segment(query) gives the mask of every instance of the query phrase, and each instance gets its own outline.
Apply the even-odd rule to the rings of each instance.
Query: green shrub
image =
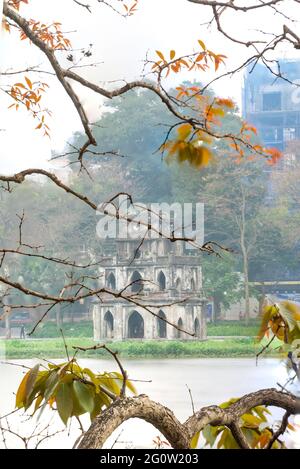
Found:
[[[203,357],[208,358],[221,357],[239,357],[254,356],[261,348],[261,344],[257,344],[253,338],[229,338],[231,339],[215,340],[211,339],[206,341],[149,341],[135,340],[120,342],[110,342],[109,345],[111,349],[120,353],[121,358],[164,358]],[[31,358],[35,357],[54,358],[62,358],[66,356],[64,345],[61,338],[52,339],[26,340],[15,339],[3,341],[6,354],[6,358]],[[73,352],[72,346],[80,345],[84,347],[89,347],[95,344],[91,338],[67,337],[66,340],[71,355]],[[78,355],[82,357],[108,358],[108,354],[103,350],[95,350],[97,351],[80,352]],[[273,343],[275,348],[278,345],[275,340]],[[270,350],[273,355],[279,352]]]

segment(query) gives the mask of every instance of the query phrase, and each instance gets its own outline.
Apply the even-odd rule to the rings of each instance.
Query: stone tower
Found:
[[[98,341],[109,340],[140,339],[206,339],[206,331],[205,302],[202,291],[202,276],[199,252],[195,250],[185,250],[184,243],[177,242],[173,243],[165,239],[146,239],[135,256],[137,240],[117,240],[114,244],[115,248],[101,263],[102,285],[113,290],[121,291],[127,286],[127,291],[141,295],[146,302],[159,317],[155,317],[141,307],[136,306],[122,299],[117,299],[108,294],[93,304],[94,339]],[[194,337],[179,331],[159,318],[165,318],[172,323],[189,332],[196,333]]]

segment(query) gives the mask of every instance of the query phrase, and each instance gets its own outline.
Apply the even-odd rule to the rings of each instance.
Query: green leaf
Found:
[[[257,414],[261,419],[264,423],[265,421],[266,423],[267,419],[265,415],[266,414],[272,415],[271,414],[271,413],[266,407],[262,406],[258,406],[254,408],[253,407],[252,412]]]
[[[72,415],[75,416],[79,416],[86,413],[86,411],[79,401],[79,400],[74,388],[74,381],[73,381],[71,386],[72,394],[73,407],[72,411]]]
[[[37,420],[39,420],[47,404],[50,397],[52,397],[53,393],[54,393],[59,382],[59,378],[58,373],[55,369],[55,371],[51,371],[50,374],[45,383],[45,387],[44,398],[45,402],[41,408],[37,418]]]
[[[260,423],[262,422],[260,418],[255,416],[251,414],[243,414],[241,418],[243,421],[244,422],[244,426],[251,428],[255,428],[259,427]]]
[[[61,383],[57,389],[56,398],[57,409],[61,419],[64,423],[66,425],[72,413],[73,407],[72,393],[71,384],[69,383]]]
[[[90,385],[82,383],[83,382],[78,381],[74,381],[73,385],[75,393],[81,406],[89,413],[93,413],[92,412],[94,408],[94,394],[92,390]]]
[[[225,449],[239,449],[239,446],[232,435],[231,431],[227,428],[226,427],[222,433],[222,434],[217,446],[218,448],[219,449],[223,447]]]
[[[59,376],[57,371],[52,371],[45,383],[45,392],[44,397],[46,401],[52,396],[58,384],[59,380]]]
[[[104,388],[105,388],[111,392],[112,392],[117,395],[121,394],[120,393],[120,389],[116,382],[116,381],[113,377],[112,379],[113,374],[108,372],[105,372],[100,375],[98,375],[99,384]]]
[[[210,425],[206,425],[203,430],[202,433],[206,441],[206,445],[208,445],[211,447],[213,447],[215,443],[217,437],[224,427],[214,427]]]
[[[114,376],[118,379],[116,380],[119,385],[120,390],[121,389],[123,384],[123,376],[121,373],[117,372],[112,372],[109,374],[113,377]],[[133,384],[130,380],[126,380],[126,386],[133,394],[137,394],[137,391],[134,385]]]
[[[99,394],[96,394],[95,397],[94,404],[94,408],[90,415],[91,420],[94,420],[95,417],[101,413],[103,407],[106,406],[106,407],[110,405],[110,402],[106,395],[103,393]]]

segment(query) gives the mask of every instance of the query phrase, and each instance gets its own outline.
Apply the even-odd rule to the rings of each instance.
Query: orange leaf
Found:
[[[27,77],[25,75],[25,80],[30,90],[31,88],[32,90],[32,84],[31,80]]]

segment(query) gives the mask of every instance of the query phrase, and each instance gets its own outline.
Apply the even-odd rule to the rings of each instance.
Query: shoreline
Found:
[[[138,340],[117,342],[112,341],[106,343],[113,351],[118,351],[121,358],[132,359],[151,359],[156,358],[160,359],[201,358],[248,358],[255,357],[258,352],[263,348],[263,343],[258,344],[253,337],[243,337],[225,338],[209,338],[203,341],[142,341]],[[66,358],[65,346],[61,338],[51,338],[47,339],[16,339],[0,340],[0,354],[7,359],[40,358],[59,359]],[[75,337],[73,338],[66,338],[66,343],[69,349],[69,354],[72,355],[72,346],[76,346],[80,345],[84,347],[95,345],[94,339]],[[79,352],[77,356],[81,358],[94,358],[109,359],[106,352],[102,350]],[[274,343],[274,347],[270,349],[262,356],[272,358],[280,357],[280,353],[274,350],[278,344]]]

